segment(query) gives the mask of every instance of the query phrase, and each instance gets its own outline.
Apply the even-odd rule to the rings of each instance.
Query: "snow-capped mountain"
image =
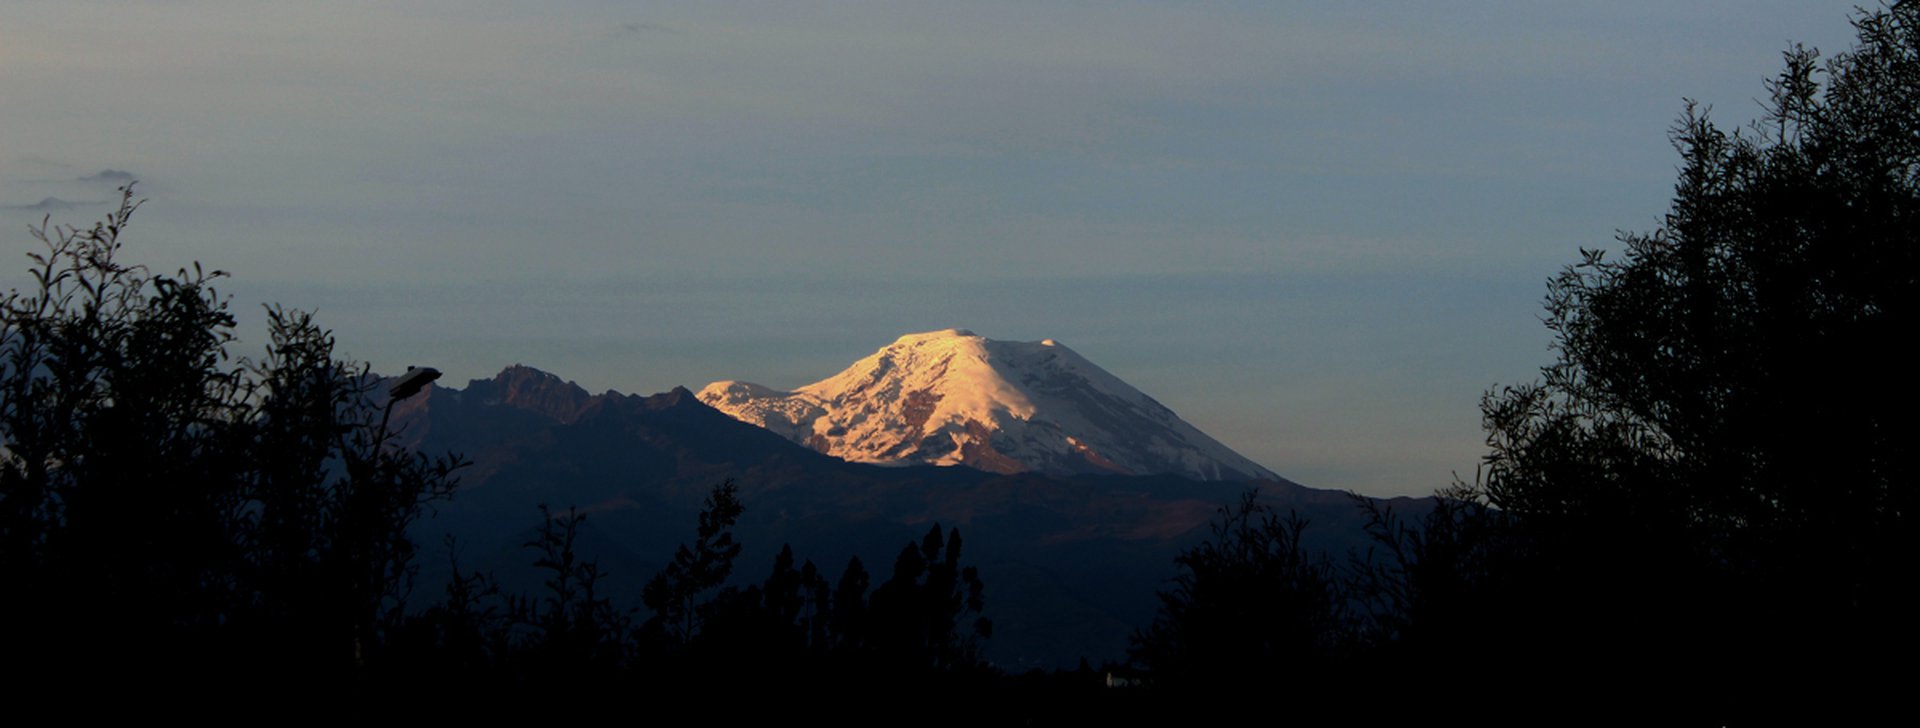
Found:
[[[1278,476],[1194,428],[1164,406],[1054,340],[1019,342],[990,340],[961,328],[903,336],[834,376],[787,393],[744,381],[719,381],[700,390],[699,400],[744,422],[758,425],[820,452],[853,461],[889,464],[965,465],[995,472],[1173,474],[1201,480],[1279,480]]]

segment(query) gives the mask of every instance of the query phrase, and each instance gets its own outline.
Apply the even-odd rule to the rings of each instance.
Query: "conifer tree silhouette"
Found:
[[[653,577],[644,588],[643,601],[653,614],[646,626],[649,630],[664,634],[675,643],[685,645],[698,634],[702,620],[700,596],[721,586],[731,573],[733,560],[740,554],[741,546],[733,540],[731,529],[744,509],[737,497],[738,486],[730,479],[714,488],[704,503],[699,516],[696,538],[691,547],[683,545],[677,550],[673,561]]]

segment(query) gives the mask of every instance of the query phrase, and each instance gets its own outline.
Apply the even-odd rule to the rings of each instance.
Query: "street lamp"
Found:
[[[410,397],[422,390],[425,386],[441,376],[441,371],[431,367],[414,367],[410,366],[405,374],[400,377],[389,389],[389,407],[393,403]]]
[[[409,366],[408,371],[389,386],[389,394],[373,443],[374,473],[366,473],[364,463],[355,469],[356,459],[350,459],[348,465],[350,473],[358,469],[361,473],[353,479],[359,484],[354,490],[357,495],[362,487],[382,487],[374,475],[382,472],[386,466],[385,448],[388,435],[387,430],[392,409],[398,402],[417,394],[442,374],[435,368]],[[371,622],[362,614],[356,617],[353,651],[356,666],[364,666],[364,646],[371,638]],[[360,556],[370,559],[378,547],[359,542]],[[362,510],[349,507],[346,516],[351,519]],[[373,592],[363,584],[357,588],[362,589],[362,599]]]
[[[377,434],[377,442],[384,444],[391,412],[395,404],[418,393],[426,386],[441,376],[441,371],[431,367],[417,367],[409,366],[407,372],[397,379],[389,388],[389,398],[385,405]]]

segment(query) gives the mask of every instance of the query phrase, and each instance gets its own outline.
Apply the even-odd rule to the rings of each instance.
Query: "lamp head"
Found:
[[[428,384],[441,376],[441,371],[430,367],[409,367],[408,371],[390,386],[389,395],[391,401],[400,401],[412,396],[420,391]]]

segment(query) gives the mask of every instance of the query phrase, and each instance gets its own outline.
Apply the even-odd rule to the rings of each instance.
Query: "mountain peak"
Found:
[[[983,339],[971,330],[960,328],[949,328],[935,331],[905,334],[895,340],[894,345],[904,345],[932,341],[938,341],[956,339]]]
[[[591,397],[586,390],[573,382],[530,366],[515,364],[505,368],[491,380],[472,380],[465,392],[481,404],[500,404],[540,413],[561,422],[571,422]]]
[[[1035,342],[997,341],[957,328],[902,336],[838,374],[787,393],[739,380],[714,382],[701,390],[698,399],[740,420],[759,425],[816,450],[850,460],[887,464],[961,464],[997,472],[1175,474],[1197,479],[1278,479],[1274,474],[1200,432],[1164,406],[1052,339]]]

